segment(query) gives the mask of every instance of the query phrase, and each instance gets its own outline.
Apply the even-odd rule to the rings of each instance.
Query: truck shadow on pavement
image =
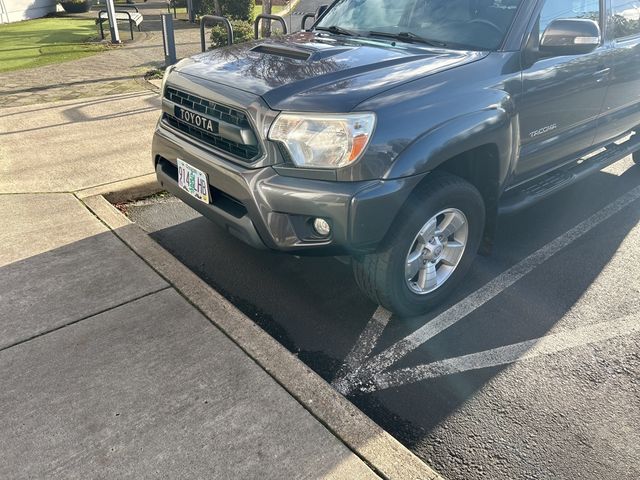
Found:
[[[176,214],[174,225],[162,225],[162,208],[139,216],[158,217],[147,227],[153,238],[329,382],[333,380],[377,307],[360,294],[351,276],[350,267],[330,258],[297,258],[254,250],[245,246],[202,217]],[[621,244],[640,221],[640,210],[636,202],[580,237],[500,294],[395,363],[390,369],[405,368],[542,338],[563,322],[573,327],[571,316],[580,302],[592,302],[590,290],[620,249]],[[374,356],[408,335],[541,247],[552,241],[640,184],[640,167],[629,167],[619,175],[603,171],[515,216],[502,218],[493,256],[478,259],[466,282],[448,303],[425,317],[409,319],[392,318],[369,357]],[[449,418],[510,366],[505,365],[469,370],[370,393],[356,390],[348,397],[375,421],[424,459],[430,459],[446,476],[454,459],[442,460],[436,451],[441,445],[441,428],[447,424]],[[622,300],[631,285],[617,286],[621,296],[605,313],[602,301],[584,310],[603,318],[585,319],[590,322],[613,320],[629,314],[630,303]],[[522,459],[508,457],[516,469]],[[467,471],[471,477],[480,473]]]

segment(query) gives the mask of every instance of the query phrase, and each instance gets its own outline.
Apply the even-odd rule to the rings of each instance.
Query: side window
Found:
[[[540,34],[541,36],[552,21],[559,19],[571,19],[580,18],[591,19],[600,22],[600,0],[547,0],[541,12],[540,21]],[[620,0],[619,1],[624,2],[627,0]]]
[[[622,0],[612,0],[611,30],[613,33],[614,38],[622,38],[640,34],[640,2],[636,1]]]

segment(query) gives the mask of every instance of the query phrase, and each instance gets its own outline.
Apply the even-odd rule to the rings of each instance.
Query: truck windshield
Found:
[[[436,46],[477,50],[495,50],[500,46],[514,18],[516,12],[523,0],[338,0],[315,28],[337,34],[393,38],[405,42],[430,44]]]

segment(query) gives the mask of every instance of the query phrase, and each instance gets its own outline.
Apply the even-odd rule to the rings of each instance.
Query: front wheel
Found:
[[[422,314],[438,305],[447,298],[465,276],[477,253],[483,233],[485,218],[485,208],[482,196],[475,187],[461,178],[445,173],[435,172],[414,192],[394,223],[392,229],[381,250],[377,253],[353,259],[352,263],[355,277],[359,286],[370,298],[389,310],[401,316],[413,316]]]

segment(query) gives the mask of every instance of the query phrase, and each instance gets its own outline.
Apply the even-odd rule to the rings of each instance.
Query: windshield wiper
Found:
[[[353,36],[357,35],[355,33],[343,28],[338,26],[332,25],[333,26],[325,27],[316,27],[315,30],[324,31],[326,31],[335,34],[349,36]]]
[[[425,38],[411,32],[405,32],[395,33],[374,31],[370,31],[369,34],[371,36],[377,36],[395,39],[400,41],[414,43],[420,43],[436,47],[440,47],[444,48],[448,46],[446,43],[433,40]]]

